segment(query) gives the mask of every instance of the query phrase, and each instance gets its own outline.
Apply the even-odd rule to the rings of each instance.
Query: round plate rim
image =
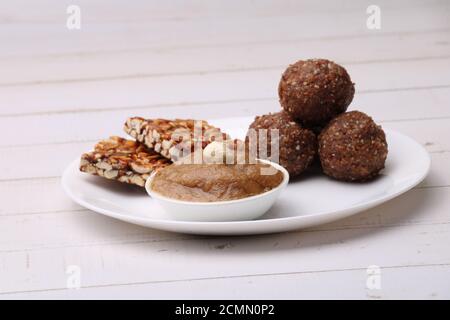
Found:
[[[371,208],[397,197],[413,188],[426,178],[431,166],[431,159],[430,155],[423,146],[413,139],[402,133],[388,129],[384,129],[387,135],[397,135],[415,144],[418,150],[423,153],[427,159],[427,163],[421,175],[417,177],[415,181],[410,184],[400,188],[395,192],[387,194],[361,204],[348,207],[333,211],[329,211],[321,213],[300,215],[296,216],[266,219],[243,221],[215,222],[207,222],[185,221],[145,218],[130,216],[97,207],[77,197],[72,191],[68,185],[67,180],[74,165],[79,162],[78,158],[71,162],[66,168],[63,173],[61,181],[62,186],[67,195],[75,202],[81,206],[93,211],[122,221],[152,228],[183,233],[202,234],[219,234],[223,235],[232,234],[256,234],[271,233],[294,230],[338,220]],[[186,230],[188,226],[202,228],[206,227],[214,229],[214,227],[224,228],[226,229],[206,230]],[[315,223],[306,223],[304,227],[301,223],[315,217],[319,221]],[[245,226],[254,227],[260,227],[256,230],[246,230]],[[174,227],[185,226],[184,231],[177,231]],[[270,230],[260,229],[268,224],[272,225]],[[238,227],[238,229],[229,231],[226,228],[229,227]],[[284,227],[279,225],[288,223]]]

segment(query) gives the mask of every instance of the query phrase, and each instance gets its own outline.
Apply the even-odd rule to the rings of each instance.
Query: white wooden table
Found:
[[[170,1],[108,1],[14,0],[0,4],[0,278],[0,299],[17,298],[340,298],[378,299],[407,298],[441,299],[450,297],[450,1],[332,1],[318,5],[316,1]],[[357,92],[351,107],[367,112],[384,126],[406,133],[424,145],[432,156],[432,172],[421,185],[389,203],[350,218],[308,230],[281,234],[245,237],[202,237],[168,233],[127,224],[85,210],[68,199],[60,188],[60,176],[65,166],[84,151],[91,149],[95,141],[111,134],[121,134],[122,123],[127,116],[215,118],[260,114],[278,110],[277,85],[281,73],[288,64],[300,58],[326,57],[344,65],[356,83]],[[72,3],[81,7],[81,30],[67,30],[66,9]],[[371,3],[381,7],[381,30],[368,30],[366,9]],[[367,285],[367,268],[372,265],[380,266],[381,287]],[[81,289],[70,288],[73,266],[81,271]]]

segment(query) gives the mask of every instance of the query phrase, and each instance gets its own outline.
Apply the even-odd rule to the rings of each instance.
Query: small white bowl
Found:
[[[276,163],[265,160],[259,160],[260,162],[272,165],[275,168],[282,172],[283,176],[282,182],[276,187],[266,192],[257,195],[235,200],[211,202],[196,202],[179,200],[167,197],[151,190],[150,186],[156,173],[151,174],[146,182],[145,187],[148,194],[161,205],[166,213],[176,220],[191,221],[205,221],[212,222],[229,221],[250,220],[255,219],[261,216],[269,210],[275,202],[280,193],[286,186],[289,180],[289,175],[286,169]]]

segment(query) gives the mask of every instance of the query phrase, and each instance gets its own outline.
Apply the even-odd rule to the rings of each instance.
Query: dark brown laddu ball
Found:
[[[351,111],[340,115],[332,120],[319,136],[319,155],[322,167],[325,174],[338,180],[351,181],[366,181],[372,179],[377,176],[384,167],[388,152],[388,148],[384,131],[367,115],[358,111]]]
[[[346,70],[341,66],[331,61],[324,59],[313,59],[309,60],[301,60],[289,66],[284,72],[280,81],[278,90],[280,101],[282,108],[307,127],[325,126],[330,120],[339,114],[345,112],[352,100],[355,92],[354,86]]]
[[[272,145],[270,129],[278,129],[279,162],[289,173],[292,177],[298,175],[308,168],[313,161],[317,151],[317,137],[311,130],[303,128],[286,113],[286,112],[282,111],[281,112],[265,115],[257,116],[249,128],[248,137],[251,129],[255,130],[257,137],[260,129],[268,129],[267,135],[267,155],[271,156],[271,145]],[[264,156],[258,151],[258,158]]]

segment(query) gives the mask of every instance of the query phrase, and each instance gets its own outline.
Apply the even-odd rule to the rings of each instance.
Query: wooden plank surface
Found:
[[[190,1],[78,1],[82,14],[82,30],[69,32],[65,26],[67,1],[47,0],[32,1],[20,0],[0,4],[0,104],[0,193],[2,197],[0,212],[0,299],[29,298],[265,298],[450,299],[450,142],[450,3],[446,1],[378,1],[382,15],[381,30],[367,30],[366,23],[368,1],[345,1],[320,3],[316,1]],[[202,237],[170,233],[131,225],[96,214],[73,203],[64,194],[60,186],[60,176],[66,165],[92,146],[95,141],[112,134],[122,134],[122,125],[127,116],[217,118],[255,115],[278,110],[277,85],[283,69],[295,60],[310,57],[326,57],[344,64],[356,85],[357,92],[350,109],[359,109],[371,115],[385,127],[405,133],[421,143],[432,155],[432,169],[425,181],[404,195],[378,207],[346,219],[306,230],[281,234],[247,237]],[[381,267],[381,290],[367,290],[367,268],[371,265]],[[81,267],[81,289],[67,289],[67,268],[73,265]]]
[[[67,290],[37,291],[3,295],[2,299],[14,299],[18,297],[26,299],[33,299],[37,297],[43,299],[53,298],[62,299],[95,299],[100,296],[109,299],[184,299],[188,296],[192,299],[248,299],[249,295],[255,299],[334,299],[338,298],[343,299],[416,299],[416,287],[421,287],[422,297],[426,299],[445,299],[448,295],[448,284],[441,280],[449,277],[450,269],[449,265],[422,265],[420,266],[396,267],[383,268],[380,290],[370,290],[366,288],[367,274],[367,269],[356,269],[348,270],[312,272],[303,272],[283,274],[257,275],[208,279],[200,279],[173,281],[169,282],[160,281],[122,285],[97,286],[90,288]],[[325,282],[327,286],[327,290],[322,289]]]

